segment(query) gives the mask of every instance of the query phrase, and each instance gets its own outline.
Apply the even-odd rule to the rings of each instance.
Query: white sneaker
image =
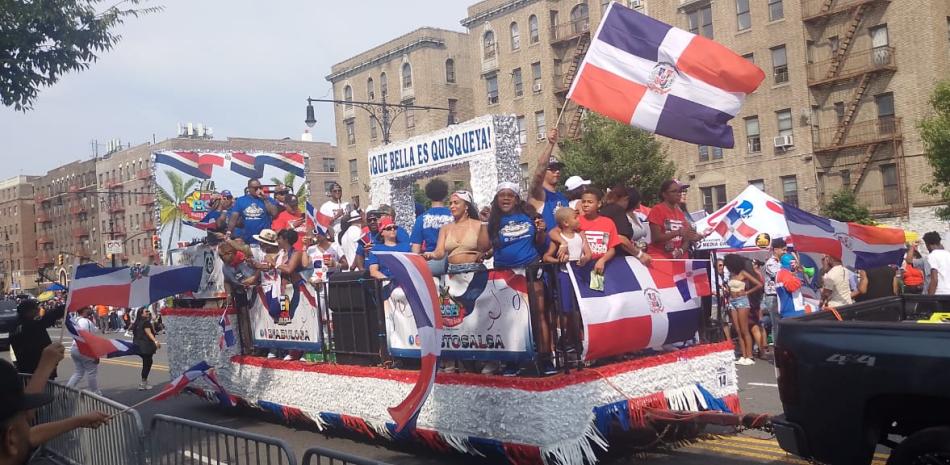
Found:
[[[270,352],[267,354],[267,358],[270,359],[272,359],[276,358],[276,354],[272,352]]]
[[[754,361],[748,358],[742,357],[740,357],[736,362],[737,365],[747,366],[755,364],[754,363]]]
[[[304,355],[300,357],[299,360],[300,361],[304,362],[308,361],[306,355]]]
[[[289,354],[288,354],[284,356],[283,360],[285,361],[289,361],[293,360],[293,357]]]
[[[500,369],[500,364],[497,362],[488,362],[482,367],[481,374],[485,375],[489,375],[496,374]]]

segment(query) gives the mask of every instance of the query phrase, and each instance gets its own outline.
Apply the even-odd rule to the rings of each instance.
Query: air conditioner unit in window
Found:
[[[522,133],[520,134],[519,135],[519,141],[522,145],[526,144],[526,138],[527,140],[526,134]]]
[[[632,8],[641,8],[643,5],[643,0],[629,0],[629,6]]]
[[[533,85],[533,92],[537,93],[542,91],[542,83],[540,82],[535,82]]]
[[[774,147],[779,148],[783,148],[790,147],[794,146],[793,136],[789,135],[779,136],[774,138],[773,143]]]
[[[540,141],[545,140],[546,137],[544,133],[538,133],[537,136],[537,140]]]

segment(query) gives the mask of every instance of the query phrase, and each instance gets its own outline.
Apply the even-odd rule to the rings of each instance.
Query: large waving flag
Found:
[[[674,262],[655,260],[648,268],[631,256],[608,261],[604,271],[604,291],[590,290],[590,264],[582,268],[573,263],[568,267],[584,325],[584,360],[591,360],[638,351],[647,348],[658,348],[666,344],[691,340],[699,329],[700,297],[710,295],[709,281],[707,275],[708,261],[682,261]]]
[[[69,289],[67,300],[67,310],[72,311],[83,307],[95,305],[106,305],[125,308],[136,308],[148,305],[163,298],[191,291],[198,291],[202,276],[202,267],[192,266],[139,266],[115,268],[103,268],[92,262],[77,267]]]
[[[784,207],[789,233],[796,250],[802,252],[812,252],[830,255],[842,261],[844,266],[853,270],[859,270],[891,265],[898,265],[906,254],[904,230],[896,228],[886,228],[836,221],[806,212],[785,203]]]
[[[201,361],[186,370],[178,377],[170,382],[165,388],[152,398],[152,400],[163,400],[174,396],[182,392],[192,382],[200,378],[204,378],[212,384],[215,388],[218,399],[224,405],[231,406],[231,398],[218,381],[214,373],[214,368],[205,361]]]
[[[765,78],[764,71],[719,43],[671,26],[612,1],[607,10],[568,94],[568,98],[580,105],[618,121],[662,135],[691,143],[729,148],[734,146],[733,132],[727,122],[738,113],[746,95],[754,91]]]
[[[400,431],[408,425],[413,424],[417,416],[433,387],[436,373],[437,360],[441,352],[441,343],[443,326],[439,296],[434,283],[432,275],[424,258],[416,254],[385,252],[374,252],[382,267],[388,268],[391,273],[391,281],[402,288],[411,309],[419,335],[421,354],[421,366],[419,376],[415,385],[405,399],[395,407],[389,408],[389,412],[396,423],[396,432]]]
[[[74,323],[72,318],[68,316],[65,319],[66,328],[73,338],[76,345],[81,354],[90,358],[111,358],[130,355],[137,355],[139,352],[137,346],[129,342],[118,339],[110,339],[99,336],[91,332],[77,328]]]

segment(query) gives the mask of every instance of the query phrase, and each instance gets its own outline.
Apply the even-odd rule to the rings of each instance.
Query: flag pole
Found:
[[[563,105],[562,105],[555,122],[554,128],[559,130],[559,125],[563,114],[569,101],[569,99],[565,97],[565,101]]]
[[[64,320],[68,317],[69,289],[67,286],[66,291],[67,295],[66,304],[65,304],[68,308],[64,309],[64,313],[61,322],[59,338],[59,343],[62,344],[64,337],[66,325]],[[75,279],[75,274],[80,262],[77,257],[74,261],[72,275],[72,279]],[[49,279],[48,277],[45,279]]]
[[[156,399],[163,394],[164,389],[156,394],[141,401],[129,406],[122,410],[109,416],[107,419],[107,421],[115,417],[147,403]]]

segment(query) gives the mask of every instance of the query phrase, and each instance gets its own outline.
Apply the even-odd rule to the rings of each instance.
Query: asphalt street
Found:
[[[395,448],[391,442],[375,442],[356,437],[351,438],[325,434],[317,431],[292,428],[278,423],[274,418],[255,413],[242,413],[216,406],[190,395],[185,395],[167,400],[149,403],[137,408],[148,431],[152,415],[161,413],[279,438],[291,445],[299,459],[308,447],[320,446],[394,464],[421,465],[454,463],[484,464],[488,461],[457,454],[440,454],[417,448]],[[807,464],[808,462],[789,456],[780,448],[775,440],[760,432],[748,431],[737,434],[728,430],[712,431],[708,430],[701,439],[690,444],[644,453],[614,450],[605,454],[600,463],[608,465],[637,464],[790,464]],[[129,406],[153,395],[170,380],[167,362],[167,347],[163,345],[156,355],[150,379],[155,387],[150,391],[138,391],[141,360],[135,357],[102,360],[99,371],[100,388],[106,396]],[[745,412],[776,414],[781,411],[773,365],[759,360],[754,366],[739,366],[740,394],[742,406]],[[59,366],[60,381],[65,381],[73,371],[73,364],[67,353],[67,358]],[[885,454],[879,454],[874,461],[874,465],[883,465],[886,459]],[[54,340],[59,336],[58,330],[50,330]],[[3,353],[3,358],[9,359],[9,353]],[[111,333],[108,337],[123,337]]]

